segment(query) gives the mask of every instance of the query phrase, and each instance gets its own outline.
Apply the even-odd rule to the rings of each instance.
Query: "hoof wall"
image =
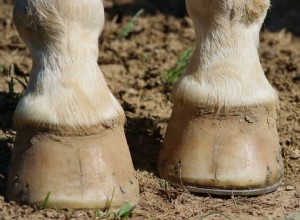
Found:
[[[29,129],[17,132],[16,144],[14,150],[10,167],[10,172],[8,181],[7,194],[9,199],[22,204],[42,204],[49,193],[49,199],[47,207],[56,208],[88,209],[92,208],[105,209],[110,205],[110,209],[117,209],[128,203],[133,206],[136,205],[139,199],[139,186],[135,174],[129,151],[125,137],[123,127],[120,126],[113,129],[106,129],[98,134],[77,136],[79,135],[55,135],[51,132],[37,132]]]
[[[210,112],[201,112],[201,110],[190,110],[183,107],[175,106],[173,112],[166,134],[163,147],[160,153],[158,165],[160,176],[174,185],[183,186],[187,189],[193,192],[206,193],[218,195],[258,195],[268,193],[274,191],[280,184],[284,172],[280,146],[276,128],[275,111],[261,107],[241,109],[220,115],[216,115]]]

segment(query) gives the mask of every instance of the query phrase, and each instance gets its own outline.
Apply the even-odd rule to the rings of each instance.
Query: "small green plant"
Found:
[[[106,210],[104,211],[100,210],[96,210],[95,215],[96,217],[106,219],[125,219],[129,217],[132,212],[134,207],[132,206],[128,203],[126,203],[122,206],[120,210],[116,212],[111,212],[111,206],[112,204],[115,191],[115,189],[114,188],[112,195],[112,196],[109,202]]]
[[[115,212],[111,212],[106,210],[107,211],[96,210],[95,215],[96,217],[106,219],[124,219],[128,218],[131,214],[133,210],[133,207],[128,203],[127,203],[123,205],[119,211]]]
[[[193,51],[193,47],[191,47],[187,49],[182,53],[173,67],[165,72],[163,79],[164,81],[168,83],[172,83],[179,79],[182,74],[183,74],[187,67]]]
[[[168,190],[170,185],[166,180],[162,179],[160,179],[159,183],[160,187],[164,189],[164,190]]]
[[[129,217],[133,210],[133,207],[128,203],[126,203],[119,211],[117,214],[117,218],[118,217],[122,219],[125,219]]]
[[[127,22],[121,30],[116,38],[116,40],[120,40],[122,38],[126,38],[133,29],[136,21],[138,17],[142,15],[144,11],[144,9],[140,9],[130,20],[131,21]]]
[[[105,211],[104,213],[102,210],[96,210],[95,215],[97,218],[101,218],[102,219],[103,218],[108,219],[108,217]]]
[[[51,193],[52,192],[48,192],[45,198],[41,204],[39,206],[39,210],[42,210],[47,208],[49,201]]]
[[[114,187],[111,198],[109,202],[108,207],[106,211],[107,214],[110,213],[111,206],[112,204],[115,191],[115,189]]]

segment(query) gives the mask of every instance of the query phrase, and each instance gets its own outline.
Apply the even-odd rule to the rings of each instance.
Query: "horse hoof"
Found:
[[[277,189],[283,176],[283,166],[281,153],[276,126],[276,117],[275,110],[269,110],[264,107],[235,109],[235,111],[226,112],[215,115],[210,111],[204,111],[200,109],[188,111],[185,107],[175,106],[166,135],[163,148],[160,154],[158,167],[161,177],[165,179],[174,185],[183,187],[193,192],[205,193],[221,195],[257,195],[271,192]]]
[[[91,135],[77,134],[67,134],[62,135],[47,131],[38,131],[30,129],[27,130],[23,129],[18,132],[10,168],[10,173],[8,183],[8,198],[19,203],[32,204],[39,204],[43,203],[48,195],[47,207],[58,208],[74,208],[72,209],[93,208],[105,209],[108,208],[117,209],[127,203],[133,206],[137,204],[139,195],[139,188],[138,184],[125,137],[123,127],[119,126],[112,129],[106,129],[100,132]]]

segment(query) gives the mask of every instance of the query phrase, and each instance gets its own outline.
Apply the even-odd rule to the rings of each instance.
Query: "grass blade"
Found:
[[[41,203],[39,207],[40,210],[45,209],[47,208],[49,201],[49,197],[50,199],[51,192],[48,192],[43,202],[42,201],[42,205]]]
[[[129,216],[132,212],[133,208],[129,203],[126,203],[119,211],[117,215],[119,217],[122,219],[129,217]]]
[[[145,9],[140,9],[131,19],[130,21],[125,24],[125,25],[121,30],[116,38],[116,40],[118,40],[122,38],[126,38],[133,29],[136,21],[139,16],[143,14],[144,10]]]
[[[115,189],[114,187],[111,198],[108,205],[106,212],[107,216],[110,212],[111,206],[113,201],[115,190]]]
[[[166,71],[165,76],[163,79],[164,81],[168,83],[172,83],[179,79],[182,74],[183,74],[187,67],[193,51],[193,47],[189,47],[191,48],[186,49],[180,56],[174,66],[170,69]]]

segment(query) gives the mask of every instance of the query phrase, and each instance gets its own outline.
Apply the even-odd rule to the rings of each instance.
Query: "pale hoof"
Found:
[[[40,132],[29,129],[18,132],[10,169],[7,194],[9,199],[20,203],[31,204],[41,204],[49,193],[49,201],[46,207],[59,208],[71,208],[75,209],[92,208],[107,209],[112,199],[111,209],[118,209],[126,203],[130,203],[133,207],[138,201],[139,188],[122,126],[112,129],[107,129],[98,134],[90,135],[74,135],[62,136],[47,132]]]
[[[205,111],[200,109],[192,111],[180,106],[175,106],[167,131],[163,148],[160,154],[158,166],[160,176],[174,185],[183,187],[190,191],[204,193],[223,195],[257,195],[271,192],[277,189],[283,176],[283,166],[281,153],[276,126],[276,117],[275,110],[268,110],[264,107],[250,108],[244,108],[217,115],[213,115],[213,111]]]

